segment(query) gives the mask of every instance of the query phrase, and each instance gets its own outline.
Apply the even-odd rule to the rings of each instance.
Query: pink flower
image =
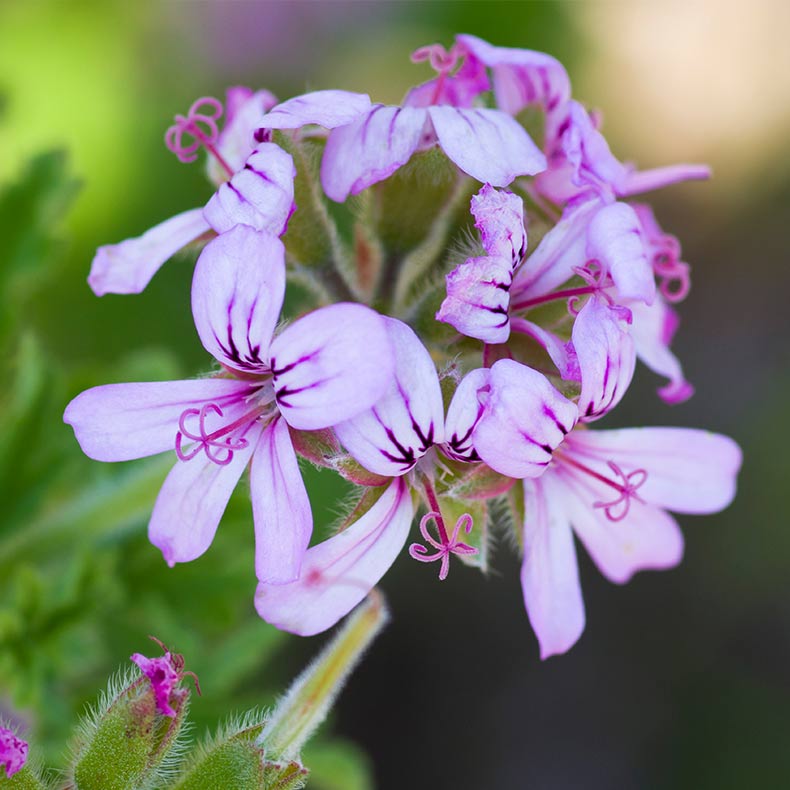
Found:
[[[26,762],[28,754],[28,743],[17,737],[13,731],[4,727],[0,726],[0,766],[4,766],[6,777],[9,779],[22,769]]]
[[[198,259],[193,280],[192,301],[194,319],[202,344],[224,369],[212,378],[173,382],[118,384],[96,387],[81,394],[68,405],[63,419],[73,427],[84,453],[100,461],[123,461],[175,449],[178,459],[157,498],[149,526],[149,536],[170,565],[195,559],[208,549],[231,493],[249,465],[256,538],[256,572],[260,579],[280,584],[296,578],[312,531],[311,510],[288,429],[313,430],[338,424],[369,408],[390,386],[393,365],[390,343],[383,319],[365,305],[341,303],[321,308],[299,319],[273,338],[285,292],[285,264],[283,243],[270,233],[240,225],[209,242]]]
[[[177,712],[171,705],[171,700],[175,693],[177,699],[183,701],[185,694],[184,690],[179,691],[178,686],[182,679],[187,675],[193,678],[198,694],[200,694],[200,687],[198,679],[194,672],[184,670],[184,659],[181,654],[171,653],[157,637],[149,637],[163,649],[165,654],[160,657],[148,658],[139,653],[134,653],[130,658],[139,668],[143,675],[150,680],[155,699],[158,712],[162,715],[173,718],[177,717]]]

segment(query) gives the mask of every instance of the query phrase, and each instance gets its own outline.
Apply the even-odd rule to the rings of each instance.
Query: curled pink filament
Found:
[[[212,433],[207,432],[205,424],[208,413],[212,412],[222,418],[223,413],[220,407],[213,403],[207,403],[200,409],[192,408],[186,409],[179,418],[179,430],[176,435],[175,448],[178,458],[182,461],[188,461],[203,451],[212,462],[222,466],[229,464],[232,460],[235,451],[245,449],[248,445],[248,441],[242,437],[235,440],[227,434],[237,426],[235,423]],[[197,417],[197,433],[189,429],[185,423],[191,417]],[[197,443],[188,452],[184,452],[183,447],[184,439]]]
[[[452,71],[458,61],[461,52],[455,43],[448,52],[442,45],[437,43],[419,48],[412,53],[411,60],[414,63],[419,63],[428,60],[432,68],[440,74],[444,75]]]
[[[466,513],[461,516],[456,523],[451,536],[448,535],[440,512],[430,511],[420,520],[420,531],[426,542],[437,551],[429,555],[430,548],[422,544],[414,543],[409,547],[409,553],[412,558],[421,562],[428,562],[441,561],[439,579],[444,580],[449,574],[450,554],[465,555],[473,555],[478,553],[477,549],[457,540],[462,527],[465,533],[470,533],[473,525],[472,515]],[[428,524],[432,521],[437,525],[438,540],[432,536],[428,529]]]
[[[653,269],[660,281],[659,286],[661,293],[668,302],[675,303],[679,302],[686,298],[690,290],[690,268],[688,264],[679,260],[671,251],[662,251],[653,257]]]
[[[592,504],[596,508],[603,508],[608,519],[615,522],[623,520],[629,513],[632,498],[644,504],[644,502],[636,492],[647,480],[648,474],[645,469],[637,469],[627,474],[613,461],[608,461],[608,465],[620,482],[608,481],[609,485],[619,490],[619,496],[610,502],[596,502]]]
[[[596,260],[589,260],[583,266],[573,267],[572,271],[587,283],[587,288],[575,290],[579,291],[570,296],[567,303],[568,310],[571,315],[577,316],[580,310],[580,298],[587,293],[600,293],[611,307],[614,303],[612,297],[604,290],[613,286],[613,280],[605,268]]]
[[[173,152],[181,162],[188,163],[196,160],[198,151],[202,147],[214,156],[230,177],[233,171],[216,148],[219,132],[217,124],[223,113],[222,102],[212,97],[202,97],[193,103],[186,116],[176,115],[174,124],[165,133],[165,143],[169,150]]]

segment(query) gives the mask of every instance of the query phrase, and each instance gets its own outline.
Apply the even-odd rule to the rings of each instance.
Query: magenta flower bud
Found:
[[[26,762],[28,753],[28,743],[16,736],[14,732],[4,727],[0,727],[0,766],[5,768],[6,777],[10,779],[13,776],[23,768]]]

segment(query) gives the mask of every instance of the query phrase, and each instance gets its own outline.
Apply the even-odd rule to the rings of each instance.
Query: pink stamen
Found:
[[[471,532],[473,521],[471,515],[466,513],[461,516],[456,523],[451,536],[448,536],[441,513],[432,511],[423,516],[420,522],[420,530],[423,537],[428,544],[437,551],[429,555],[430,548],[422,544],[414,543],[409,547],[409,554],[415,560],[426,563],[439,560],[441,563],[439,575],[440,580],[446,579],[449,573],[450,555],[473,555],[478,553],[477,549],[457,540],[462,527],[467,534]],[[428,524],[432,521],[436,524],[439,540],[433,537],[428,530]]]
[[[229,177],[233,177],[233,170],[215,147],[219,134],[217,122],[223,113],[223,107],[220,101],[211,97],[202,97],[193,103],[186,116],[175,115],[175,124],[168,129],[165,135],[166,146],[185,164],[197,160],[197,151],[203,146],[219,163],[227,173]],[[191,142],[185,143],[184,135],[193,138]],[[209,109],[203,109],[206,105]]]
[[[591,260],[580,267],[573,267],[574,273],[583,279],[588,285],[558,291],[542,296],[515,302],[511,307],[512,312],[524,310],[543,304],[558,300],[567,299],[569,312],[575,316],[579,314],[579,298],[589,294],[600,293],[606,300],[611,307],[613,300],[605,290],[613,285],[613,281],[607,271],[595,260]]]
[[[235,451],[245,449],[248,445],[248,441],[242,437],[236,440],[231,437],[222,438],[240,427],[253,421],[262,413],[257,409],[233,422],[212,433],[207,432],[205,424],[208,415],[210,411],[222,418],[224,413],[219,406],[213,403],[207,403],[200,409],[192,408],[186,409],[179,418],[179,430],[176,435],[175,448],[178,458],[182,461],[188,461],[203,451],[212,462],[222,466],[229,464],[232,460]],[[197,417],[198,423],[198,433],[193,432],[187,427],[186,422],[189,417]],[[182,447],[184,439],[197,442],[196,446],[185,452]]]
[[[653,256],[653,269],[660,280],[659,289],[666,300],[672,303],[677,303],[686,298],[690,290],[690,269],[689,265],[679,260],[669,252],[663,251]]]
[[[455,43],[448,52],[441,44],[433,44],[419,48],[412,53],[411,58],[412,63],[419,63],[428,60],[431,66],[438,74],[435,90],[429,103],[434,104],[439,101],[447,78],[455,68],[464,53],[462,49]]]

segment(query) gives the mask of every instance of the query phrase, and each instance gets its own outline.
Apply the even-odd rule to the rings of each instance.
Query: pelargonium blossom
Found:
[[[335,425],[370,407],[389,387],[392,370],[390,343],[381,317],[359,304],[336,304],[313,311],[273,336],[285,293],[284,245],[271,233],[240,225],[209,242],[197,260],[192,289],[193,316],[202,344],[223,368],[217,376],[189,381],[105,385],[86,391],[69,404],[63,419],[72,426],[85,454],[100,461],[123,461],[175,449],[178,458],[157,499],[149,526],[149,536],[170,565],[195,559],[208,549],[233,488],[249,464],[256,537],[256,572],[260,579],[280,583],[296,579],[312,529],[312,515],[288,429],[313,430]]]
[[[21,739],[10,729],[0,726],[0,767],[4,767],[6,776],[9,779],[19,772],[24,766],[27,760],[28,752],[28,743]]]

